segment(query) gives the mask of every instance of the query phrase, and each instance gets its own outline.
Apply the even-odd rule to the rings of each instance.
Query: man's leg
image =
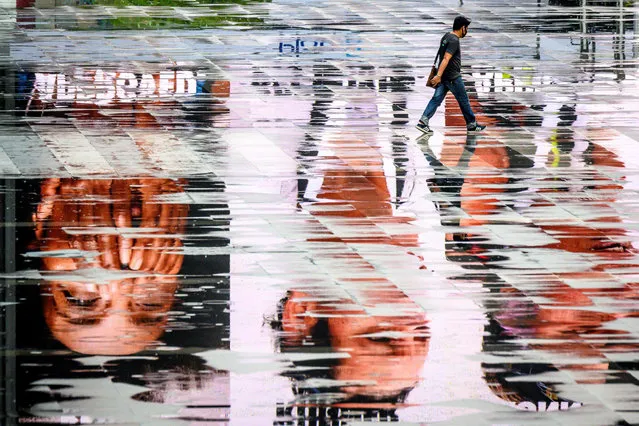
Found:
[[[457,101],[459,105],[466,122],[467,128],[469,129],[473,129],[477,127],[476,119],[471,107],[467,93],[464,84],[462,77],[461,76],[449,82],[450,89]]]
[[[428,126],[430,118],[432,118],[436,111],[443,101],[449,89],[443,82],[435,88],[435,92],[432,97],[424,111],[419,121]]]

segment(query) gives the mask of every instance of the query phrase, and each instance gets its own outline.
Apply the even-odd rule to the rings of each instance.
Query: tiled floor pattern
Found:
[[[57,8],[3,9],[0,37],[4,106],[0,120],[0,169],[3,176],[5,267],[3,276],[6,422],[30,421],[141,424],[354,424],[358,421],[475,424],[637,424],[637,216],[639,119],[637,6],[630,2],[476,1],[288,1],[219,4],[184,2],[173,6],[127,7],[59,3]],[[468,135],[455,101],[449,98],[432,121],[436,134],[424,139],[413,126],[433,92],[424,83],[439,39],[460,12],[474,20],[463,42],[464,76],[473,108],[488,130]]]

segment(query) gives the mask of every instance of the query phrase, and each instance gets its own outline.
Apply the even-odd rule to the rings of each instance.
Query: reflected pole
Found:
[[[0,283],[0,394],[1,404],[0,419],[3,425],[12,426],[17,425],[16,394],[16,310],[15,279],[2,279]],[[14,179],[2,179],[3,186],[0,190],[0,246],[0,265],[4,274],[15,272],[16,218],[16,206],[15,183]],[[0,120],[12,120],[15,103],[15,71],[10,61],[0,68],[0,90],[2,94],[0,98]],[[16,0],[0,0],[0,5],[4,10],[5,19],[0,25],[0,55],[6,58],[11,58],[11,32],[15,29],[16,15]]]
[[[15,393],[16,353],[16,312],[15,279],[4,279],[0,287],[2,295],[2,326],[1,335],[2,365],[0,369],[0,373],[3,380],[4,399],[3,404],[4,412],[6,417],[3,424],[8,425],[15,425],[17,419]],[[2,234],[3,246],[2,260],[3,274],[15,272],[15,241],[16,210],[15,181],[11,179],[4,179],[4,193],[2,197]]]

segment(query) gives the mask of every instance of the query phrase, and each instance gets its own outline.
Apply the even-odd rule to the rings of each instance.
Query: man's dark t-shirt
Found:
[[[445,53],[450,53],[452,57],[447,66],[442,76],[442,81],[447,80],[449,81],[461,76],[461,54],[459,38],[454,33],[447,33],[441,39],[439,51],[439,65],[444,57]]]

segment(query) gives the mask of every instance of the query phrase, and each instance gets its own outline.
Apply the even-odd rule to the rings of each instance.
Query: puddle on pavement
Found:
[[[434,136],[417,138],[410,119],[425,104],[421,68],[413,66],[417,35],[396,23],[405,19],[432,22],[439,12],[395,10],[387,2],[373,2],[396,19],[382,25],[357,3],[333,3],[321,10],[307,5],[287,25],[288,5],[277,2],[229,2],[223,6],[180,1],[163,8],[120,8],[98,1],[67,8],[17,10],[15,31],[26,37],[12,44],[13,67],[2,74],[12,101],[0,118],[5,134],[0,137],[2,270],[0,291],[3,394],[9,422],[67,423],[342,425],[370,422],[458,422],[462,424],[532,424],[548,421],[619,425],[637,423],[637,163],[633,126],[637,61],[630,29],[638,21],[631,1],[617,12],[600,4],[579,9],[549,1],[540,13],[537,6],[500,4],[504,23],[477,9],[477,31],[469,39],[471,104],[488,128],[483,134],[468,134],[452,98],[444,102]],[[572,57],[569,72],[548,66],[568,51]],[[149,32],[151,26],[183,32]],[[114,30],[104,44],[99,31]]]

